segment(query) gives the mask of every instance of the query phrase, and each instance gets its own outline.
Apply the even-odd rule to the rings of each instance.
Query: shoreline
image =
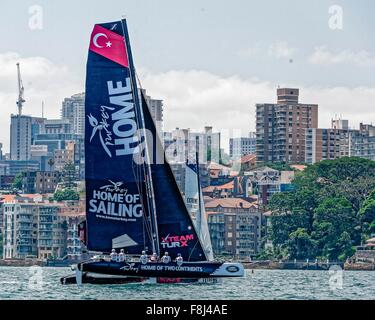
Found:
[[[314,262],[310,263],[304,262],[289,262],[267,261],[255,261],[253,262],[243,262],[245,269],[250,270],[306,270],[313,270],[328,271],[332,268],[338,267],[346,271],[375,271],[375,263],[368,263],[364,262],[358,263],[348,263],[338,262],[324,263],[320,262],[316,263]]]

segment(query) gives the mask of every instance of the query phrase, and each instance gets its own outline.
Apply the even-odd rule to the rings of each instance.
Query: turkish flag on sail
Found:
[[[127,68],[129,67],[128,55],[125,44],[124,37],[99,25],[95,25],[94,29],[91,36],[90,46],[90,50]]]

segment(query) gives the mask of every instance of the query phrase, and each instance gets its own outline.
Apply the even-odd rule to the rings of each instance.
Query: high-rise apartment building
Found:
[[[257,142],[256,146],[257,162],[261,162],[265,163],[270,162],[305,163],[305,132],[307,128],[318,128],[318,104],[303,104],[299,103],[299,89],[289,88],[278,88],[277,93],[278,99],[276,104],[256,104],[256,134]]]
[[[67,119],[70,121],[72,128],[74,134],[84,135],[85,123],[85,93],[80,93],[76,94],[69,98],[65,98],[62,105],[61,115],[62,119]]]
[[[162,134],[163,130],[163,100],[158,99],[154,99],[147,95],[145,89],[141,89],[144,95],[149,108],[149,110],[155,123],[156,127],[158,133],[161,138],[164,136]]]
[[[10,154],[11,160],[29,160],[31,155],[30,148],[31,148],[32,134],[31,128],[32,118],[31,116],[21,115],[11,115],[10,140]]]
[[[31,156],[31,146],[37,134],[41,132],[44,125],[44,121],[47,119],[25,115],[15,115],[11,114],[10,139],[10,154],[11,160],[30,160]]]
[[[220,159],[221,150],[220,146],[221,142],[221,136],[220,132],[214,132],[212,127],[206,126],[203,132],[194,132],[189,129],[181,129],[177,128],[171,132],[164,132],[164,145],[167,158],[170,162],[179,163],[185,163],[188,158],[191,161],[195,161],[197,151],[199,155],[199,163],[202,164],[212,161],[219,163]]]
[[[66,238],[65,218],[59,215],[61,204],[51,204],[43,202],[40,196],[34,194],[34,198],[15,196],[9,196],[5,199],[2,207],[4,220],[3,223],[3,259],[23,259],[29,256],[34,256],[40,259],[44,259],[53,257],[58,258],[62,258],[66,253]]]
[[[254,133],[250,133],[248,137],[232,138],[230,138],[229,145],[229,154],[232,159],[238,159],[244,156],[251,154],[255,154],[256,152],[256,134]]]
[[[320,161],[325,160],[333,160],[341,157],[342,148],[341,147],[341,142],[346,131],[338,129],[333,128],[329,129],[320,129],[310,128],[306,129],[306,133],[305,137],[306,141],[305,146],[306,147],[305,154],[305,162],[308,164],[313,164]]]

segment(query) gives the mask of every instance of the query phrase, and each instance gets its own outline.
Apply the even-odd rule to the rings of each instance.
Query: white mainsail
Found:
[[[198,166],[195,164],[186,164],[185,183],[185,199],[187,207],[194,222],[196,230],[202,244],[203,250],[205,251],[208,261],[213,261],[214,259],[212,246],[208,226],[204,204],[202,192],[198,177]]]

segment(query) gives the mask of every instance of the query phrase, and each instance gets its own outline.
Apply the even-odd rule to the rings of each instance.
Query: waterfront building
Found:
[[[233,160],[237,160],[245,156],[256,153],[256,134],[252,132],[251,132],[248,137],[232,138],[230,138],[229,143],[229,154],[231,159]]]
[[[186,162],[187,159],[196,159],[196,152],[198,152],[199,158],[199,163],[204,164],[208,163],[212,161],[216,162],[220,162],[220,155],[221,151],[220,146],[221,136],[220,132],[213,132],[213,127],[206,126],[203,132],[194,132],[189,129],[181,129],[177,128],[171,132],[164,133],[164,146],[167,159],[171,162]]]
[[[44,118],[34,117],[26,115],[15,115],[11,114],[10,137],[10,160],[18,160],[25,161],[30,160],[31,154],[31,146],[36,135],[40,132],[42,127],[45,120]]]
[[[256,155],[254,154],[250,154],[240,158],[235,164],[235,168],[236,170],[238,166],[239,171],[243,172],[252,170],[257,166]]]
[[[341,130],[349,130],[349,121],[344,119],[338,118],[340,119],[332,119],[331,122],[331,127],[332,129]]]
[[[39,133],[48,134],[69,134],[73,133],[71,120],[67,119],[52,119],[50,120],[45,120],[42,129]]]
[[[11,160],[21,160],[26,161],[30,159],[31,134],[31,127],[32,117],[24,115],[11,115],[10,140],[10,152]]]
[[[0,189],[3,190],[10,190],[12,189],[15,178],[15,175],[0,175]]]
[[[278,88],[277,93],[278,99],[276,104],[256,104],[256,138],[257,136],[256,148],[257,162],[261,163],[274,162],[297,163],[304,163],[305,159],[305,130],[309,128],[318,128],[318,104],[305,104],[299,103],[299,89],[287,88]]]
[[[84,179],[85,169],[84,142],[84,138],[82,135],[74,134],[40,134],[36,136],[35,145],[47,145],[48,151],[52,153],[52,157],[54,161],[59,168],[72,158],[72,152],[74,152],[74,160],[73,162],[75,166],[80,179]],[[67,152],[62,152],[58,150],[64,150]]]
[[[16,195],[4,195],[2,200],[3,224],[3,259],[24,259],[29,256],[33,256],[39,259],[43,259],[64,258],[68,256],[69,240],[73,235],[68,236],[68,230],[71,229],[73,222],[78,223],[84,219],[85,211],[80,202],[50,202],[38,194],[14,196]]]
[[[45,145],[32,145],[31,148],[31,160],[39,162],[40,166],[40,171],[53,171],[53,154],[50,152],[48,152],[48,147]]]
[[[77,260],[81,260],[83,253],[84,245],[80,236],[79,231],[79,225],[84,222],[86,218],[85,207],[85,201],[67,201],[60,211],[60,216],[64,217],[67,227],[67,237],[66,241],[67,247],[67,259],[72,261]]]
[[[73,141],[68,141],[65,145],[65,149],[58,149],[54,151],[54,167],[56,171],[63,171],[64,168],[66,164],[70,163],[74,163],[76,159],[75,158],[76,154],[78,156],[75,151],[76,147],[76,143]]]
[[[233,197],[234,193],[234,181],[232,177],[231,181],[222,185],[211,185],[206,187],[202,189],[203,195],[208,196],[212,198],[228,198]]]
[[[33,201],[41,201],[42,197],[39,195],[26,195],[22,196],[6,195],[2,195],[3,225],[3,259],[23,259],[27,256],[33,256],[37,257],[37,245],[36,241],[37,235],[37,204]]]
[[[72,133],[83,136],[85,132],[85,93],[80,93],[72,96],[68,98],[65,98],[62,104],[61,114],[61,118],[69,120],[71,124],[72,129]]]
[[[35,171],[31,172],[23,172],[23,185],[22,189],[23,193],[28,194],[32,194],[37,193],[39,194],[54,193],[59,182],[61,177],[61,173],[56,171],[53,172],[49,171]]]
[[[349,130],[346,134],[345,146],[349,156],[359,157],[371,160],[375,160],[375,126],[367,124],[360,123],[360,127],[359,130]]]
[[[145,89],[141,89],[144,95],[149,108],[149,110],[155,123],[157,132],[158,132],[160,138],[163,139],[163,100],[158,99],[154,99],[147,95],[147,94]]]
[[[185,195],[185,188],[186,168],[186,162],[180,163],[171,162],[170,165],[176,181],[181,193]],[[200,171],[200,181],[201,185],[203,188],[209,185],[210,183],[210,179],[207,166],[208,165],[202,164],[199,165]]]
[[[238,171],[234,171],[231,167],[229,167],[219,164],[215,162],[210,162],[208,166],[208,169],[210,177],[210,185],[216,186],[217,185],[222,185],[231,181],[234,177],[238,176],[239,172]]]
[[[6,175],[15,176],[21,173],[31,171],[36,171],[40,170],[40,164],[38,161],[34,160],[30,160],[26,161],[20,160],[19,161],[15,160],[3,160],[1,161],[0,162],[0,175]]]
[[[261,229],[261,215],[256,204],[247,201],[239,198],[227,198],[225,199],[215,199],[205,204],[212,244],[215,255],[230,255],[238,259],[247,259],[258,254],[260,249]]]
[[[359,130],[350,128],[347,120],[337,119],[339,120],[332,120],[332,128],[328,129],[306,129],[306,144],[305,162],[308,164],[312,164],[324,160],[333,160],[342,157],[357,157],[375,160],[375,125],[359,123],[361,124]]]
[[[244,175],[250,178],[247,180],[246,193],[248,197],[252,194],[256,194],[258,198],[258,202],[259,206],[263,209],[268,203],[273,194],[281,192],[289,191],[293,190],[292,180],[293,180],[295,174],[294,171],[280,171],[267,167],[263,167],[249,172],[245,172]]]
[[[66,255],[67,227],[65,219],[59,215],[60,205],[42,204],[44,205],[37,205],[37,242],[37,253],[38,259],[48,259],[61,258]]]
[[[306,129],[305,140],[306,138],[305,147],[305,164],[313,164],[320,161],[325,160],[333,160],[341,157],[341,148],[340,148],[342,136],[343,136],[345,131],[334,128],[330,129],[320,129],[310,128]]]

